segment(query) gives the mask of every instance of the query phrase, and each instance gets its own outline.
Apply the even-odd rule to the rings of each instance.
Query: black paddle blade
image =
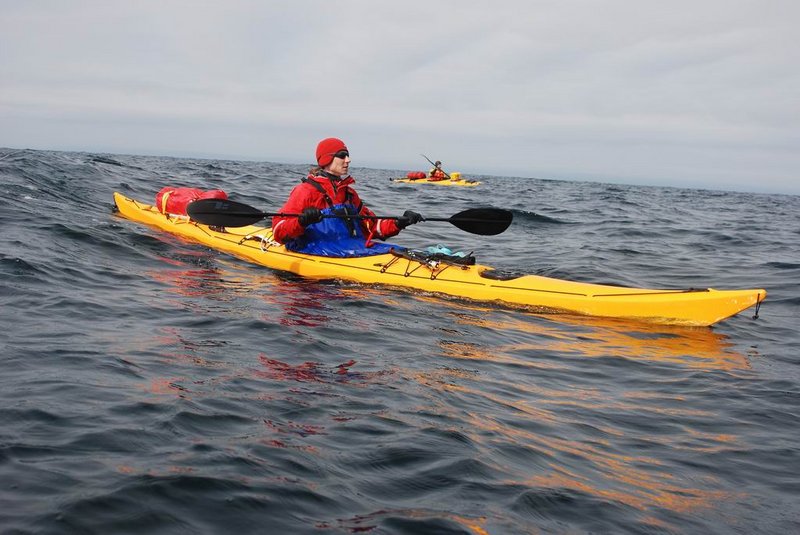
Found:
[[[201,199],[189,203],[187,207],[187,213],[192,220],[205,225],[227,227],[241,227],[253,224],[265,218],[266,214],[251,206],[234,201],[217,199]]]
[[[495,208],[473,208],[461,212],[450,217],[447,221],[464,231],[479,235],[496,235],[505,231],[510,225],[513,219],[513,213],[507,210]]]

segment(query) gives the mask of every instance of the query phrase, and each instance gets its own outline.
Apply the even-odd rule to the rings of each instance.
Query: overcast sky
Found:
[[[261,0],[181,1],[163,0],[0,0],[0,147],[246,159],[311,164],[317,141],[328,136],[342,137],[351,149],[353,165],[411,171],[429,167],[420,154],[444,161],[446,170],[482,174],[800,194],[800,0],[525,0],[497,1]]]

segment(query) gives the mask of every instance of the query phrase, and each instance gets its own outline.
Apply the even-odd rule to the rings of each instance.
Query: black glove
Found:
[[[410,210],[404,212],[402,217],[398,218],[397,224],[400,229],[403,229],[410,225],[415,224],[425,219],[420,214]]]
[[[302,214],[298,217],[298,221],[301,226],[306,227],[309,225],[316,223],[322,220],[322,213],[318,208],[314,207],[304,208]]]

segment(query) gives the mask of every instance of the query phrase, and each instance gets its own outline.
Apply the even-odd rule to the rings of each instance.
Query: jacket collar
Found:
[[[307,178],[318,182],[323,183],[326,181],[328,181],[337,188],[343,186],[347,186],[354,183],[356,181],[349,175],[343,178],[338,176],[327,173],[322,171],[317,175],[310,174]]]

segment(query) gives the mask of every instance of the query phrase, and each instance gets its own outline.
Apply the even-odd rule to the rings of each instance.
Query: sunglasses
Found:
[[[334,157],[337,158],[343,159],[347,157],[349,157],[349,152],[346,150],[341,150],[335,153],[334,152]]]

